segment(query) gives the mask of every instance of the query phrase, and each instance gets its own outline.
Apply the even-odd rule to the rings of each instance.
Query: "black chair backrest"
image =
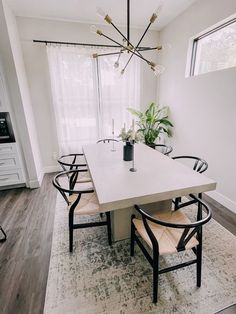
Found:
[[[105,138],[107,139],[101,139],[96,142],[99,143],[107,143],[114,142],[118,142],[118,140],[110,138]]]
[[[210,207],[204,202],[199,198],[194,195],[190,194],[190,197],[194,199],[198,205],[197,221],[186,224],[182,223],[173,223],[165,221],[160,220],[155,217],[151,216],[148,212],[142,209],[137,205],[135,205],[135,209],[141,214],[144,225],[147,233],[153,244],[158,246],[157,241],[147,221],[160,225],[171,228],[183,229],[183,231],[176,248],[178,252],[179,251],[185,250],[185,247],[189,241],[201,228],[205,224],[210,220],[212,216],[212,212]],[[206,217],[202,218],[202,206],[205,210],[205,216]]]
[[[208,164],[204,159],[194,156],[174,156],[176,157],[172,157],[172,159],[192,160],[194,162],[193,166],[193,170],[198,171],[196,172],[202,173],[208,169]]]
[[[71,154],[63,155],[57,160],[58,162],[61,166],[64,171],[75,170],[81,167],[86,167],[87,165],[84,158],[84,154],[80,153],[76,154]]]
[[[155,144],[155,149],[162,153],[163,154],[168,156],[173,150],[174,149],[170,146],[168,146],[164,144]]]
[[[61,194],[65,200],[68,205],[69,205],[69,196],[73,194],[78,194],[78,196],[81,196],[81,194],[86,193],[90,193],[94,191],[93,189],[85,189],[82,187],[84,183],[79,183],[79,178],[80,174],[81,174],[88,171],[87,169],[73,169],[75,170],[64,171],[59,173],[54,177],[52,181],[53,185]],[[81,186],[81,190],[77,188]],[[76,188],[75,190],[75,186],[76,184]]]

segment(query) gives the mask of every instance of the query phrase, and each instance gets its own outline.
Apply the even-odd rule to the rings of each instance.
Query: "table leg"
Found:
[[[134,207],[129,207],[127,208],[115,210],[111,212],[112,228],[113,241],[118,241],[130,238],[130,234],[131,216],[133,214],[138,215],[137,211],[135,211]],[[162,201],[143,205],[141,205],[141,208],[143,208],[151,213],[158,210],[170,210],[171,208],[171,200],[164,200],[166,201]]]

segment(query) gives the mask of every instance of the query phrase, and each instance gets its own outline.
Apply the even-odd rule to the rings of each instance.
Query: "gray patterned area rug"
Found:
[[[141,313],[192,313],[209,314],[214,313],[236,302],[236,237],[212,219],[204,228],[203,266],[202,287],[196,288],[196,278],[195,265],[165,274],[160,275],[158,302],[155,306],[152,302],[152,269],[136,245],[135,256],[131,258],[129,254],[129,240],[117,242],[110,248],[107,242],[106,227],[101,227],[76,230],[74,237],[75,250],[73,254],[68,253],[68,213],[63,199],[58,195],[56,206],[52,248],[44,310],[44,314],[92,314],[107,313],[111,314],[122,313],[136,314]],[[165,267],[192,257],[189,251],[181,256],[176,255],[169,258],[161,258],[161,266]]]

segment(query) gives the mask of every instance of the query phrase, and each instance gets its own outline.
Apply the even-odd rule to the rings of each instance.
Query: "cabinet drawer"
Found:
[[[4,186],[16,184],[24,183],[23,175],[21,170],[17,170],[13,171],[13,170],[11,171],[1,171],[0,176],[0,186]]]
[[[7,170],[16,169],[20,168],[20,163],[17,155],[11,154],[0,154],[0,172],[1,174],[1,170]]]
[[[17,152],[16,148],[16,144],[14,143],[8,143],[10,144],[6,143],[8,144],[0,144],[0,155],[5,154],[16,154]]]

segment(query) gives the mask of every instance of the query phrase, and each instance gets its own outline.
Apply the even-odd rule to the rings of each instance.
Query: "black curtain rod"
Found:
[[[95,47],[99,47],[116,48],[120,48],[120,46],[116,45],[110,45],[94,44],[83,43],[71,42],[54,41],[40,40],[33,40],[34,43],[43,43],[47,45],[48,44],[52,44],[69,45],[86,46]],[[141,47],[139,48],[146,49],[150,47],[148,47]]]
[[[34,43],[43,43],[47,45],[48,44],[53,44],[70,45],[75,45],[84,46],[101,47],[105,47],[116,48],[120,48],[119,46],[111,45],[92,44],[83,43],[71,42],[52,41],[42,40],[33,40]]]

